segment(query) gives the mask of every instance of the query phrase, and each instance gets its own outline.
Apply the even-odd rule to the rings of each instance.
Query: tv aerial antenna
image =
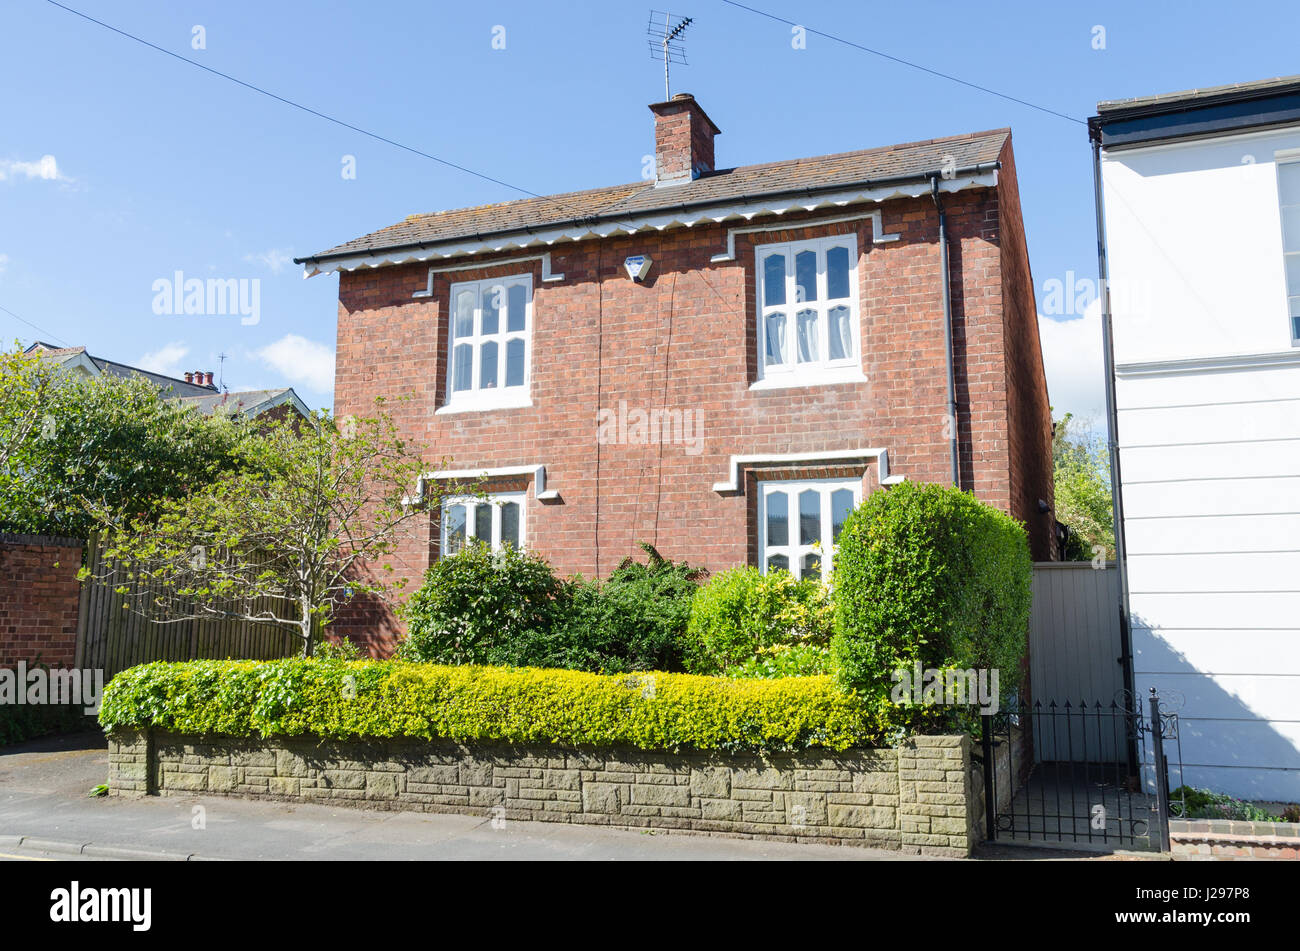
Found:
[[[225,352],[218,353],[219,363],[219,371],[218,386],[225,392],[224,377],[224,363],[228,356]]]
[[[647,32],[651,57],[664,63],[665,101],[671,98],[670,83],[670,63],[687,65],[683,35],[694,19],[690,17],[681,17],[668,12],[651,10]]]

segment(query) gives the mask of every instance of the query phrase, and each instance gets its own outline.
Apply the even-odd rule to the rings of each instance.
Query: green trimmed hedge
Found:
[[[889,734],[889,709],[840,690],[829,676],[763,680],[744,680],[662,673],[611,676],[555,669],[431,665],[396,661],[345,662],[318,660],[157,662],[135,667],[114,677],[105,690],[99,720],[106,729],[152,726],[183,734],[272,735],[313,735],[336,738],[424,737],[457,740],[604,746],[625,745],[653,750],[697,749],[786,751],[818,747],[836,750],[880,745]]]
[[[871,495],[848,517],[838,540],[834,576],[837,632],[831,647],[843,684],[872,695],[889,690],[891,673],[919,661],[923,668],[997,668],[1003,696],[1018,685],[1026,645],[1031,599],[1032,562],[1024,528],[1008,515],[953,487],[907,483]]]

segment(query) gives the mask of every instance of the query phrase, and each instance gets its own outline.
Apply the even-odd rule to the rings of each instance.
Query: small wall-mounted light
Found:
[[[644,281],[652,266],[652,258],[648,255],[634,255],[626,258],[624,263],[625,269],[633,281],[639,283]]]

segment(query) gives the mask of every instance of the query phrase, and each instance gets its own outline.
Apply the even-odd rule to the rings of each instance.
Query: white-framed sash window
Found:
[[[1278,162],[1277,166],[1280,210],[1282,223],[1284,263],[1286,277],[1287,309],[1292,346],[1300,346],[1300,161]]]
[[[532,275],[516,276],[452,284],[449,297],[449,355],[446,405],[451,408],[486,408],[528,405],[531,358],[532,305]]]
[[[858,291],[857,235],[849,234],[817,239],[756,246],[758,318],[757,340],[761,383],[769,385],[804,385],[862,378]]]

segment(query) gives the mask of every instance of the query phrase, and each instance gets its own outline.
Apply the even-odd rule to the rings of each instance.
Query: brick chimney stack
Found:
[[[688,182],[714,170],[714,137],[721,132],[689,93],[678,93],[670,100],[648,106],[655,116],[656,186],[664,186]]]

